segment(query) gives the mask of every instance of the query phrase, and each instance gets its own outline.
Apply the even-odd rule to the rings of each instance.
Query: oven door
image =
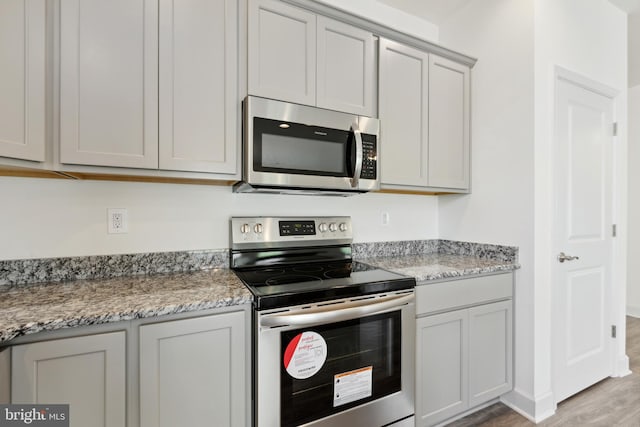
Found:
[[[245,101],[244,134],[244,180],[254,186],[288,187],[348,191],[365,191],[379,188],[377,160],[378,154],[378,120],[328,110],[254,97],[248,97]]]
[[[415,312],[413,290],[359,298],[348,299],[257,313],[255,390],[255,426],[334,426],[362,427],[383,426],[414,414],[414,394]]]

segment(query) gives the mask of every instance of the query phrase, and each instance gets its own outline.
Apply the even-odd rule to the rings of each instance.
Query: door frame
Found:
[[[578,86],[611,99],[613,106],[612,121],[617,124],[617,134],[613,136],[612,157],[612,207],[612,221],[617,227],[617,236],[612,239],[610,248],[612,256],[611,273],[611,286],[610,317],[617,330],[617,337],[611,347],[611,377],[618,377],[630,374],[628,357],[626,355],[626,326],[625,321],[626,309],[627,221],[627,167],[626,163],[627,141],[627,91],[621,91],[560,66],[556,65],[554,69],[553,89],[554,93],[552,110],[553,118],[553,142],[557,141],[559,83],[563,81]],[[550,188],[552,204],[552,209],[549,213],[550,235],[550,251],[548,258],[551,283],[550,295],[551,299],[550,325],[556,324],[558,313],[555,298],[555,288],[557,284],[556,261],[555,256],[558,252],[555,239],[557,210],[556,201],[557,197],[556,186],[558,181],[557,170],[557,156],[554,142],[551,152],[551,172],[552,180]],[[555,330],[552,325],[549,336],[551,352],[551,383],[553,391],[557,390],[556,379],[556,359],[557,350],[554,344],[554,336]],[[556,406],[558,402],[554,396],[554,402]]]

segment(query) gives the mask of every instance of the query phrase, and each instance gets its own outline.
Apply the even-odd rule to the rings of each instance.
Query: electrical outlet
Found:
[[[382,225],[388,225],[390,220],[390,217],[388,212],[384,212],[382,213],[382,217],[381,219]]]
[[[128,224],[127,209],[121,208],[107,208],[108,232],[109,234],[128,233]]]

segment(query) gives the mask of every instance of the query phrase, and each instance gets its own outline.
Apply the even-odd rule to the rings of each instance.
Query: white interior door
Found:
[[[555,159],[556,212],[554,222],[554,234],[556,254],[563,253],[576,259],[555,260],[554,304],[555,318],[552,328],[554,336],[555,397],[558,402],[611,375],[613,371],[611,330],[612,246],[612,203],[613,99],[588,88],[561,78],[557,81]]]

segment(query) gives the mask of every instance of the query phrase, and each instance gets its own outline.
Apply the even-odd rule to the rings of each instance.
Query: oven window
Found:
[[[401,390],[401,311],[396,311],[368,317],[309,328],[281,332],[281,426],[294,426],[319,419],[385,396]],[[312,371],[313,375],[303,379],[296,379],[285,369],[285,360],[291,364],[291,342],[300,339],[301,334],[305,337],[320,337],[326,345],[326,359]],[[324,359],[323,355],[318,354],[320,362]]]
[[[253,167],[255,171],[266,172],[343,177],[350,176],[352,143],[351,133],[346,130],[338,130],[261,118],[254,118],[254,137],[253,146],[254,156]]]

